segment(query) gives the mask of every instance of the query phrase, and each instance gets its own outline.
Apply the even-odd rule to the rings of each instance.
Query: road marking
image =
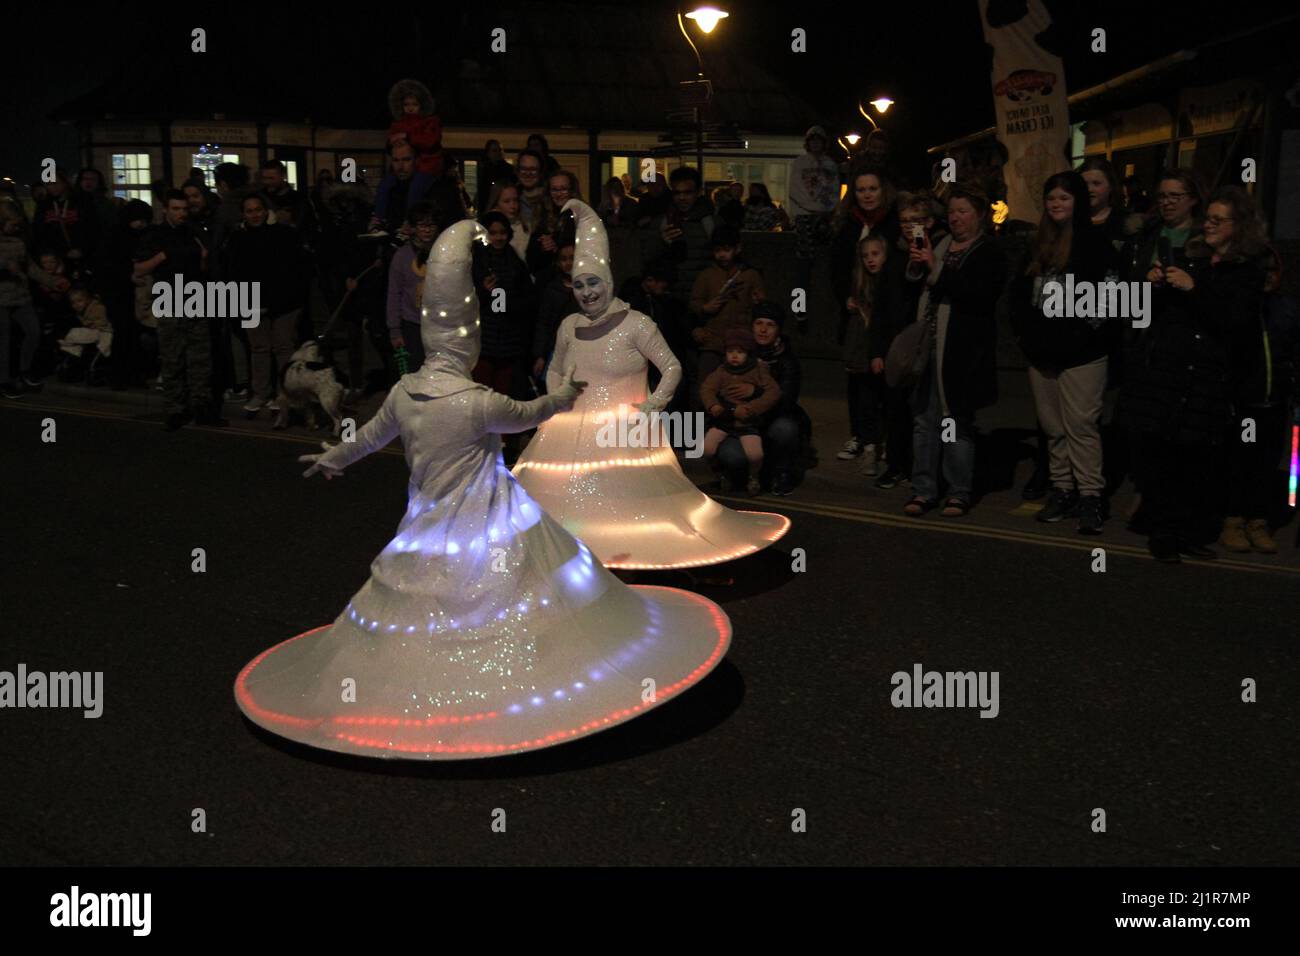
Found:
[[[160,429],[160,422],[139,416],[131,416],[57,406],[24,403],[3,403],[0,407],[18,410],[31,409],[129,423],[146,425],[156,429]],[[285,433],[271,433],[232,425],[224,428],[215,428],[204,426],[185,425],[185,429],[198,430],[208,434],[254,437],[278,441],[311,445],[318,449],[323,438],[315,438]],[[387,446],[375,453],[404,456],[399,443]]]
[[[767,506],[888,527],[917,529],[1089,552],[1100,546],[1109,554],[1117,554],[1148,560],[1154,560],[1145,547],[1105,540],[1101,537],[1079,538],[1052,537],[1038,533],[971,524],[965,521],[958,523],[953,519],[929,519],[834,505],[793,504],[787,500],[768,503],[765,497],[764,502]],[[1230,558],[1221,557],[1210,561],[1186,560],[1186,565],[1198,567],[1218,567],[1235,570],[1300,578],[1300,567],[1263,565]],[[753,508],[757,499],[713,494],[716,499],[744,503]]]
[[[763,504],[783,509],[889,527],[910,528],[1091,552],[1092,548],[1103,547],[1107,552],[1154,561],[1145,547],[1118,543],[1098,537],[1086,539],[1056,538],[1033,532],[998,528],[945,519],[935,520],[828,504],[819,505],[790,503],[789,499],[768,502],[766,495]],[[1300,577],[1300,567],[1262,565],[1231,558],[1222,557],[1211,561],[1188,560],[1186,564],[1199,567],[1213,567],[1289,577]],[[0,408],[31,409],[159,427],[159,423],[139,418],[78,409],[4,401]],[[199,426],[206,433],[253,437],[320,447],[320,439],[281,433],[271,433],[236,427],[215,429]],[[754,498],[712,494],[712,498],[746,504],[752,507],[756,503]],[[399,444],[383,448],[379,453],[403,457]]]

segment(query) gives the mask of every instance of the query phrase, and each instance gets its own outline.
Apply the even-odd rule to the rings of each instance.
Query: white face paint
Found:
[[[573,277],[573,292],[582,312],[590,318],[597,318],[605,312],[611,299],[611,290],[607,283],[600,277],[590,274],[584,274]]]

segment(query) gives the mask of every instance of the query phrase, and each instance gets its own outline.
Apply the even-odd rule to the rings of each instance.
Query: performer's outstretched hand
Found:
[[[298,461],[302,463],[308,463],[312,464],[303,474],[304,479],[318,473],[323,474],[326,480],[343,476],[343,471],[332,464],[322,461],[324,454],[309,455],[299,456]],[[321,446],[327,453],[332,446],[322,441]]]
[[[570,368],[566,373],[559,387],[552,392],[561,402],[565,409],[571,408],[577,398],[586,387],[587,382],[574,379],[576,368]]]

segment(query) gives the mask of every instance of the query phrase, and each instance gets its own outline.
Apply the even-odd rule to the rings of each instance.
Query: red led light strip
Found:
[[[730,635],[729,620],[712,601],[707,604],[718,638],[709,657],[682,679],[656,692],[656,701],[651,705],[641,703],[633,707],[621,709],[575,728],[509,744],[478,744],[457,746],[397,744],[385,739],[362,737],[342,732],[334,734],[335,738],[361,747],[406,753],[443,753],[476,754],[503,753],[546,746],[605,727],[655,706],[700,680],[717,662]],[[278,648],[331,627],[326,625],[290,639],[265,651],[246,666],[237,679],[235,691],[248,710],[267,720],[303,727],[313,727],[323,723],[323,718],[303,719],[270,711],[255,705],[245,685],[246,679],[256,665]],[[336,717],[331,722],[370,726],[402,726],[411,727],[470,723],[498,716],[495,711],[472,715],[439,717],[422,720],[392,718]],[[658,586],[635,586],[635,590],[676,590]],[[691,593],[676,591],[700,602],[705,600]]]

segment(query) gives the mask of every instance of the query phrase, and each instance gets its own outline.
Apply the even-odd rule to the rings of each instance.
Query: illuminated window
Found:
[[[207,187],[214,189],[216,185],[215,180],[215,168],[223,162],[239,164],[239,155],[220,153],[203,148],[200,153],[191,154],[191,166],[202,170]]]
[[[139,199],[147,202],[151,201],[150,182],[150,158],[148,153],[132,153],[128,154],[111,154],[113,192],[114,196],[126,199]]]

